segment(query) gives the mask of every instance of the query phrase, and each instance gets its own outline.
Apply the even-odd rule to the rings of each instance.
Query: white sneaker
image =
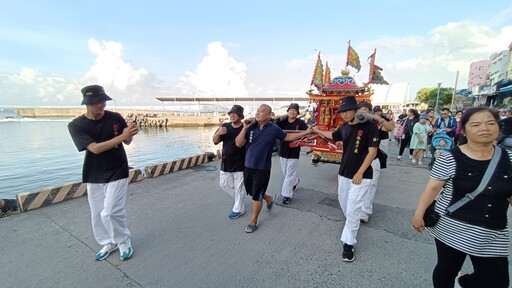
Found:
[[[412,155],[409,155],[409,160],[412,160],[413,159]]]
[[[119,243],[120,256],[120,260],[126,260],[130,258],[132,256],[133,252],[133,248],[132,248],[130,239],[127,239],[125,242]]]
[[[367,213],[363,212],[361,212],[360,218],[360,222],[364,223],[368,223],[369,219],[369,215]]]
[[[419,166],[422,166],[423,164],[422,160],[421,162],[420,160],[418,163]]]
[[[396,157],[397,160],[401,160],[402,156],[401,157],[400,155]]]
[[[417,163],[415,159],[412,159],[411,163],[414,165]]]
[[[118,249],[118,245],[114,243],[110,243],[108,244],[103,246],[103,248],[97,253],[95,257],[97,261],[100,261],[106,259],[109,255],[109,254],[117,249]]]

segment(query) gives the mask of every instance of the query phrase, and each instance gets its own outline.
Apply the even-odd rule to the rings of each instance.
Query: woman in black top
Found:
[[[412,130],[414,126],[419,120],[419,115],[418,111],[412,108],[408,110],[407,119],[406,117],[404,126],[405,125],[400,143],[399,155],[397,156],[397,160],[401,160],[402,155],[405,149],[410,142],[412,133]],[[413,149],[409,149],[409,159],[412,159]]]

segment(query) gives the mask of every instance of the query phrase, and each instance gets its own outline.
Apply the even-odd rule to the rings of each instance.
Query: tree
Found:
[[[435,107],[437,95],[438,87],[432,88],[422,88],[417,92],[416,97],[416,101],[421,103],[425,103],[429,106]],[[450,107],[452,99],[454,89],[450,87],[441,87],[439,91],[439,96],[438,107]]]

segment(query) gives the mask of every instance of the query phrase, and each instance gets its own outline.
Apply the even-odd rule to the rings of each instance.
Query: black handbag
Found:
[[[456,210],[475,198],[479,194],[482,192],[489,182],[492,176],[501,156],[501,147],[495,146],[495,151],[491,160],[489,164],[479,186],[472,192],[467,194],[457,202],[449,206],[446,210],[448,214],[452,213]],[[435,209],[436,199],[426,208],[423,218],[425,227],[432,227],[437,223],[441,216]]]
[[[431,227],[435,225],[437,223],[441,216],[438,212],[435,211],[435,207],[436,201],[435,199],[427,208],[423,216],[425,227]]]

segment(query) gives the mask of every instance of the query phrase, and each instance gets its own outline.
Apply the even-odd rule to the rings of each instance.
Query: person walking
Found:
[[[360,107],[359,112],[371,114],[373,123],[378,127],[379,135],[379,148],[381,152],[388,153],[388,147],[389,143],[388,138],[388,131],[392,131],[394,128],[394,122],[390,121],[386,116],[382,115],[382,110],[379,105],[372,108],[371,104],[364,101],[358,104]],[[363,205],[361,209],[360,221],[363,223],[369,223],[369,217],[373,212],[373,204],[377,190],[378,183],[381,171],[381,163],[377,156],[371,163],[372,171],[372,178],[366,194],[363,201]]]
[[[428,135],[432,128],[428,122],[428,114],[425,113],[420,115],[419,121],[414,125],[411,139],[410,144],[410,148],[414,149],[411,163],[414,165],[418,164],[419,166],[423,165],[424,154],[427,148],[427,139]]]
[[[453,287],[456,280],[461,287],[483,287],[502,288],[509,287],[509,266],[508,262],[510,238],[507,220],[507,210],[512,201],[512,163],[512,153],[493,144],[499,132],[499,116],[496,110],[486,107],[468,108],[461,117],[461,126],[462,144],[441,155],[434,163],[430,175],[430,179],[421,195],[412,219],[412,227],[419,232],[425,231],[424,215],[427,208],[441,191],[435,205],[435,211],[442,215],[434,226],[425,228],[434,236],[437,253],[437,263],[433,271],[432,279],[434,287]],[[471,259],[474,271],[456,278],[467,256]],[[501,152],[495,169],[490,170],[490,180],[482,181],[495,154]],[[472,199],[455,210],[451,210],[464,198]],[[473,192],[480,194],[474,196]]]
[[[279,153],[281,166],[284,177],[281,194],[283,204],[289,204],[293,196],[293,192],[297,190],[300,180],[297,176],[297,171],[299,162],[300,150],[300,146],[290,148],[290,141],[280,141]],[[296,118],[300,114],[299,109],[299,105],[296,103],[291,103],[287,111],[287,117],[276,123],[281,129],[289,133],[295,133],[294,131],[308,130],[308,126],[302,119]]]
[[[354,248],[357,243],[357,235],[360,224],[360,217],[364,200],[371,182],[373,172],[371,165],[372,161],[376,158],[379,142],[379,134],[377,126],[373,121],[368,121],[364,123],[359,123],[355,117],[357,110],[360,108],[354,96],[347,96],[342,98],[338,111],[345,122],[334,131],[326,131],[320,130],[317,126],[312,129],[318,134],[326,138],[336,141],[342,141],[343,145],[343,155],[338,173],[338,199],[342,210],[346,220],[340,239],[343,244],[342,260],[346,262],[351,262],[355,259]]]
[[[236,138],[235,142],[237,147],[241,147],[246,146],[246,151],[244,175],[244,185],[248,194],[252,196],[252,201],[253,213],[249,223],[245,229],[245,233],[254,233],[258,228],[258,218],[262,208],[263,200],[267,203],[267,209],[269,212],[273,208],[275,197],[265,194],[269,183],[272,163],[272,149],[276,140],[291,141],[299,139],[311,133],[311,128],[303,132],[295,133],[286,133],[275,124],[270,122],[272,110],[269,105],[263,104],[258,107],[255,115],[255,119],[243,121],[243,128]]]
[[[410,143],[412,132],[414,126],[419,120],[419,115],[416,109],[410,108],[408,111],[408,117],[401,121],[406,121],[401,125],[404,125],[400,143],[399,154],[396,159],[401,161],[402,155],[405,149]],[[409,160],[412,160],[413,148],[412,150],[409,146]]]
[[[127,124],[123,117],[118,113],[105,110],[106,102],[112,100],[105,92],[102,86],[96,85],[85,86],[81,91],[83,95],[82,105],[86,105],[86,113],[72,120],[68,125],[69,132],[78,151],[85,151],[85,155],[82,176],[82,181],[87,187],[87,196],[90,208],[93,234],[97,242],[104,247],[96,254],[96,260],[105,260],[111,252],[120,249],[120,260],[126,260],[132,256],[133,250],[130,239],[131,235],[127,225],[127,219],[125,207],[127,192],[129,171],[127,158],[124,145],[129,145],[139,130],[136,123]]]
[[[235,141],[236,138],[243,128],[242,119],[244,119],[244,108],[239,105],[233,105],[231,109],[228,113],[231,122],[221,124],[221,126],[214,134],[212,138],[214,144],[216,145],[223,141],[221,166],[220,168],[219,185],[224,191],[234,199],[234,206],[228,216],[231,219],[236,219],[243,215],[245,211],[245,189],[243,183],[243,176],[245,157],[245,147],[237,147]]]

